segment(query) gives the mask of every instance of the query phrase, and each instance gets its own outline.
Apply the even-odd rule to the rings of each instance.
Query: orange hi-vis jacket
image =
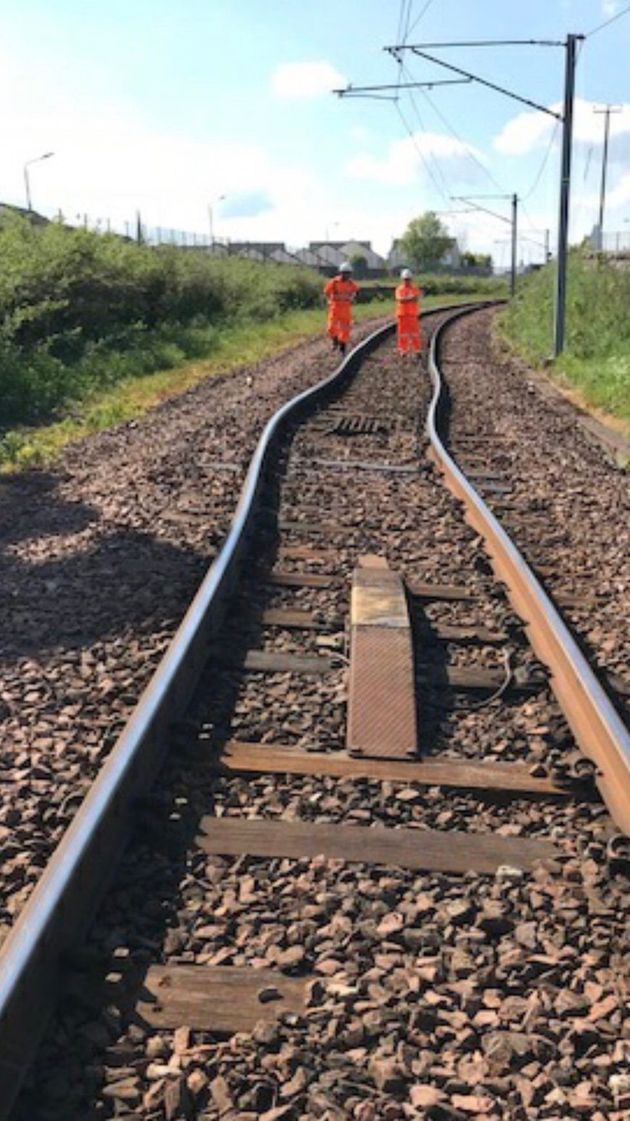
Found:
[[[349,341],[350,331],[352,320],[352,303],[358,291],[358,285],[351,279],[344,279],[340,276],[336,276],[328,281],[323,289],[328,301],[328,315],[327,332],[330,337],[344,343]]]
[[[400,282],[395,291],[397,323],[397,338],[398,350],[402,353],[419,351],[421,347],[421,342],[419,318],[421,290],[414,283]]]

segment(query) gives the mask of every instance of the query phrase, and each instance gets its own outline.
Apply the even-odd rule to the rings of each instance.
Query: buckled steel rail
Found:
[[[524,623],[532,648],[550,672],[550,685],[578,744],[585,755],[597,765],[595,780],[615,822],[623,832],[630,835],[630,734],[560,615],[527,563],[491,511],[446,450],[439,435],[439,412],[444,402],[445,389],[438,362],[439,349],[444,332],[453,322],[473,309],[464,307],[452,315],[432,335],[429,364],[434,391],[427,419],[427,432],[440,469],[450,490],[464,504],[467,521],[483,539],[497,578],[503,582],[513,607]]]
[[[83,803],[51,859],[0,952],[0,1120],[7,1118],[61,988],[64,957],[80,942],[107,887],[126,839],[135,800],[149,788],[161,765],[174,724],[182,717],[202,670],[236,584],[264,493],[265,479],[289,424],[341,389],[357,370],[363,358],[394,331],[394,324],[386,324],[356,347],[330,376],[282,406],[268,422],[251,461],[228,537],[198,590],[165,655]],[[429,419],[429,434],[450,486],[470,505],[469,517],[487,540],[501,579],[509,579],[514,568],[514,588],[509,592],[517,611],[525,619],[539,656],[552,667],[552,683],[583,750],[595,759],[603,772],[598,784],[620,826],[630,826],[630,746],[621,722],[546,596],[496,520],[442,447],[434,421],[441,392],[435,344],[431,353],[431,374],[436,388]],[[556,668],[558,642],[571,651],[565,674]],[[572,683],[577,677],[580,716],[571,716]],[[454,309],[442,307],[425,314],[433,316]],[[553,622],[538,620],[538,615],[548,615]],[[594,748],[601,735],[605,746]],[[493,539],[501,540],[502,554]]]
[[[235,586],[261,502],[266,475],[288,425],[341,388],[357,370],[363,358],[396,329],[391,322],[370,335],[347,355],[333,374],[283,405],[267,423],[249,466],[230,531],[219,554],[201,584],[168,649],[76,815],[54,853],[0,952],[0,1121],[7,1117],[60,991],[64,957],[81,941],[103,896],[128,835],[128,827],[135,800],[151,786],[166,752],[169,733],[183,714],[197,682]],[[426,313],[431,315],[451,309],[452,305]]]

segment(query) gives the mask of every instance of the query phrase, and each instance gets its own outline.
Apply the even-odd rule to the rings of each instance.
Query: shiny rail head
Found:
[[[434,391],[427,418],[427,434],[439,467],[450,490],[465,506],[468,519],[484,540],[495,571],[505,583],[512,605],[526,626],[532,648],[550,672],[550,684],[579,747],[597,766],[596,783],[614,821],[626,835],[630,835],[630,734],[560,615],[527,563],[500,523],[444,446],[439,433],[439,411],[445,390],[437,356],[442,338],[449,326],[475,308],[459,308],[438,328],[432,338],[429,360],[429,369]]]
[[[280,407],[266,425],[250,463],[229,533],[219,554],[210,567],[158,667],[25,906],[18,921],[0,951],[0,1121],[5,1121],[39,1042],[56,998],[61,958],[82,937],[104,893],[123,841],[135,798],[156,778],[168,740],[168,729],[182,714],[206,659],[209,639],[220,621],[248,547],[250,526],[256,513],[266,465],[285,424],[319,403],[358,368],[360,360],[396,330],[393,319],[358,344],[328,376]],[[453,304],[425,311],[425,318],[452,310]]]

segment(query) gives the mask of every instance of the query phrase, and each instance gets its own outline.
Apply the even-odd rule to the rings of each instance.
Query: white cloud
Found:
[[[493,141],[494,148],[503,154],[520,155],[532,151],[547,144],[554,127],[554,119],[543,113],[526,111],[516,115],[507,123]],[[603,106],[599,103],[576,98],[574,106],[574,141],[592,144],[601,144],[603,140],[602,116],[593,111]],[[610,126],[611,139],[630,133],[630,104],[626,103],[620,107],[622,111],[611,115]],[[548,106],[553,112],[561,113],[562,105],[558,102]]]
[[[109,218],[114,229],[123,230],[125,222],[133,222],[138,208],[147,225],[208,233],[208,204],[225,194],[226,202],[213,204],[215,235],[234,238],[280,237],[301,240],[320,198],[318,182],[305,167],[272,157],[263,144],[213,140],[200,141],[164,131],[144,119],[132,104],[103,99],[87,91],[76,97],[69,80],[63,90],[48,72],[35,73],[8,56],[0,57],[0,102],[12,105],[12,113],[0,116],[0,149],[4,157],[0,201],[24,205],[23,164],[49,150],[55,157],[29,167],[33,206],[50,216],[59,209],[70,222],[86,212],[91,226],[100,218],[103,227]],[[243,194],[266,202],[243,214]]]
[[[345,77],[338,72],[329,62],[323,61],[305,62],[285,63],[278,66],[272,76],[271,82],[274,93],[279,97],[289,99],[312,99],[328,94],[335,88],[344,88],[347,83]]]
[[[358,154],[346,164],[346,174],[353,178],[369,180],[395,186],[404,186],[414,183],[420,175],[424,178],[430,175],[426,167],[431,167],[431,172],[436,176],[435,161],[449,161],[449,176],[455,174],[462,178],[471,179],[471,171],[477,178],[477,169],[471,166],[471,157],[482,160],[481,154],[471,146],[444,134],[418,131],[415,135],[392,141],[384,158],[379,158],[369,153]]]
[[[547,142],[554,126],[552,118],[539,112],[521,112],[508,121],[499,134],[494,138],[493,143],[494,148],[503,154],[514,155],[522,154],[541,146]],[[558,103],[548,107],[557,113],[561,107]]]
[[[607,213],[616,209],[619,213],[619,217],[621,217],[621,209],[626,210],[630,201],[630,172],[626,172],[621,177],[613,189],[608,191],[607,196]]]
[[[602,12],[605,17],[611,18],[617,13],[619,6],[618,0],[602,0]]]

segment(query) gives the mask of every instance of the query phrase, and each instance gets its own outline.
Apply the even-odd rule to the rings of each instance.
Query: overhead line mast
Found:
[[[511,258],[510,281],[510,295],[514,297],[516,289],[517,259],[517,248],[518,194],[513,194],[461,196],[452,196],[453,201],[472,202],[474,209],[491,215],[496,218],[511,225]],[[508,218],[485,207],[476,205],[475,199],[506,199],[511,200],[511,218]]]
[[[579,34],[568,34],[565,41],[528,39],[461,41],[409,44],[404,42],[383,48],[400,64],[402,51],[410,51],[415,55],[446,69],[465,79],[476,82],[519,102],[553,117],[562,123],[562,148],[560,186],[558,232],[557,267],[554,318],[554,352],[557,357],[564,350],[566,329],[566,303],[569,215],[575,75],[578,42],[583,41],[586,36]],[[462,68],[446,62],[442,59],[426,53],[426,49],[464,47],[511,46],[514,45],[561,46],[565,48],[565,74],[563,111],[561,115],[545,106]],[[418,88],[426,88],[432,83],[418,83]],[[342,97],[349,91],[335,91]],[[515,214],[512,222],[516,230]]]

